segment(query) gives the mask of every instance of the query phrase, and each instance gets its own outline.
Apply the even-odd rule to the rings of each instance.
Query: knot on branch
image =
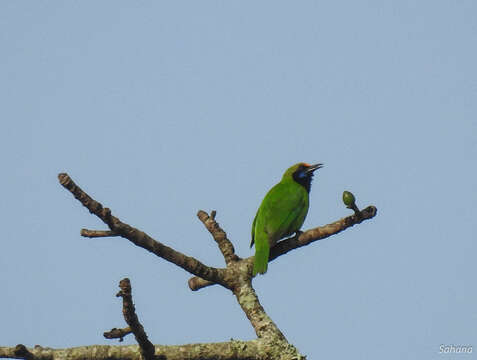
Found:
[[[131,295],[131,289],[130,280],[127,278],[125,278],[121,280],[119,284],[120,290],[116,295],[118,297],[123,297],[123,299],[127,298],[127,300],[132,300],[132,298],[130,299],[127,297],[130,297]]]
[[[362,210],[361,209],[361,213],[365,219],[369,219],[375,217],[377,213],[377,209],[376,207],[371,205],[366,208]]]
[[[14,354],[17,356],[27,360],[31,360],[35,359],[35,356],[22,344],[18,344],[14,349]]]

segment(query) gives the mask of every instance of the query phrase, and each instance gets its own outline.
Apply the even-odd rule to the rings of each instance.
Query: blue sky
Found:
[[[195,215],[198,209],[213,210],[241,257],[254,254],[249,246],[251,223],[261,199],[288,166],[299,161],[325,163],[325,167],[317,172],[310,197],[310,210],[303,229],[328,223],[351,213],[340,203],[342,190],[351,190],[362,207],[372,204],[378,208],[378,217],[335,236],[294,252],[272,263],[267,274],[253,281],[265,309],[293,344],[310,358],[409,359],[453,358],[438,354],[440,344],[477,345],[476,232],[475,228],[477,135],[477,6],[475,1],[298,1],[161,1],[60,1],[36,2],[1,1],[0,6],[0,117],[0,145],[3,165],[1,215],[3,222],[0,258],[2,293],[0,300],[0,345],[26,344],[59,347],[112,343],[101,338],[104,330],[124,326],[120,301],[114,297],[120,278],[130,277],[139,316],[153,343],[174,344],[255,338],[253,330],[230,292],[216,286],[192,293],[187,286],[188,274],[121,239],[83,239],[79,234],[80,228],[105,228],[56,182],[58,172],[68,172],[77,183],[122,220],[141,229],[162,242],[214,266],[224,265],[219,250]]]

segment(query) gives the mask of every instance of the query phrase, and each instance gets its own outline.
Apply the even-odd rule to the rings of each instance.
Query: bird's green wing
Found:
[[[300,229],[307,214],[309,205],[308,194],[302,186],[294,182],[281,182],[272,188],[265,198],[260,208],[260,217],[263,218],[260,222],[265,225],[265,230],[268,235],[272,245],[282,238],[292,234]]]

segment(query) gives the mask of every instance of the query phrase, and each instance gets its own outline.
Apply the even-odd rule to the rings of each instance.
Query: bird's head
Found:
[[[305,187],[308,193],[311,187],[311,182],[313,177],[314,171],[324,166],[320,163],[312,165],[305,163],[299,163],[290,167],[283,175],[283,179],[291,179]]]

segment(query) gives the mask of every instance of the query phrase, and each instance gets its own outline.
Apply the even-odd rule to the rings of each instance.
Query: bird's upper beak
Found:
[[[308,173],[312,173],[316,170],[323,167],[323,164],[319,163],[318,164],[310,165],[307,167],[306,172]]]

